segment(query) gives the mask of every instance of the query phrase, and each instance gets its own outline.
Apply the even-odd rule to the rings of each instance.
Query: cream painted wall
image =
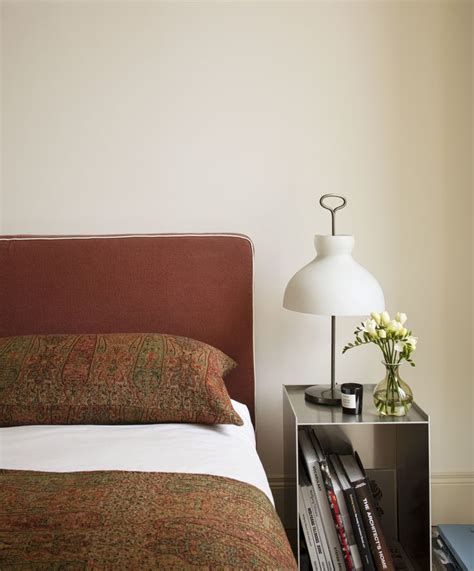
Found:
[[[404,371],[419,403],[432,414],[432,469],[450,482],[472,482],[473,461],[472,288],[472,4],[468,2],[233,2],[2,2],[1,117],[2,124],[1,231],[5,233],[74,233],[238,231],[251,235],[256,247],[256,343],[259,450],[269,476],[278,477],[282,474],[281,383],[326,382],[329,370],[329,319],[287,312],[281,308],[283,290],[290,276],[313,256],[313,234],[330,232],[329,216],[317,207],[317,197],[326,192],[344,193],[350,205],[339,217],[339,231],[356,234],[356,258],[378,277],[384,288],[389,310],[405,310],[420,341],[416,368]],[[338,359],[339,379],[377,382],[383,373],[375,350],[356,351]],[[441,519],[474,519],[466,506],[454,517],[440,500],[435,507]],[[349,338],[356,320],[341,318],[337,335],[340,347]],[[466,489],[458,486],[454,493],[460,505]]]

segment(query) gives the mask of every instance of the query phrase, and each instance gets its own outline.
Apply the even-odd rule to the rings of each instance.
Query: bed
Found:
[[[0,569],[295,569],[295,561],[276,511],[267,480],[255,447],[255,399],[253,321],[253,248],[248,238],[238,235],[144,235],[138,236],[0,237],[0,483]],[[106,376],[94,375],[95,390],[108,395],[104,382],[120,388],[125,405],[94,417],[86,407],[37,409],[26,392],[17,391],[18,378],[29,389],[19,371],[38,348],[50,351],[51,343],[76,353],[83,361],[89,347],[101,366],[110,351],[140,354],[148,347],[140,378],[149,381],[152,361],[164,347],[176,362],[176,351],[188,359],[192,377],[194,370],[215,372],[210,363],[225,362],[221,371],[226,390],[206,389],[203,406],[223,402],[231,420],[216,413],[194,416],[193,400],[171,392],[173,399],[137,411],[126,383],[119,384],[116,367],[107,362]],[[62,379],[78,382],[80,370],[68,361],[58,361],[57,370]],[[39,395],[50,379],[37,374],[42,370],[37,362],[35,382]],[[197,395],[200,388],[189,383],[183,390]],[[176,406],[185,408],[184,417],[169,412]],[[88,383],[97,366],[87,363]],[[203,367],[202,346],[209,352]]]

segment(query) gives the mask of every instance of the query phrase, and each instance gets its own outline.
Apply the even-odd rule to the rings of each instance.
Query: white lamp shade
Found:
[[[305,266],[292,277],[285,290],[283,306],[290,310],[306,313],[322,315],[349,316],[367,315],[374,311],[379,312],[384,310],[385,305],[383,292],[377,280],[363,267],[352,258],[352,252],[354,245],[354,237],[347,235],[325,236],[315,236],[316,258]]]

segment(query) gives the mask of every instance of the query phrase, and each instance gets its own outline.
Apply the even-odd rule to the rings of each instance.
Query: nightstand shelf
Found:
[[[292,522],[297,530],[294,547],[300,565],[300,536],[298,490],[298,430],[315,426],[327,452],[350,453],[352,447],[359,455],[371,478],[384,480],[388,490],[386,500],[391,502],[383,520],[384,530],[389,539],[398,541],[409,558],[414,568],[427,571],[431,569],[430,482],[429,417],[416,403],[405,417],[381,417],[376,410],[372,398],[373,385],[364,385],[363,412],[357,417],[342,414],[342,408],[314,404],[305,400],[304,391],[307,385],[283,385],[284,415],[284,466],[286,486],[285,505],[285,520]]]

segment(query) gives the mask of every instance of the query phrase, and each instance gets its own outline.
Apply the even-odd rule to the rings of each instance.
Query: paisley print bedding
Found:
[[[265,494],[251,485],[223,477],[192,474],[108,471],[64,473],[0,470],[0,567],[1,571],[20,570],[149,570],[154,569],[177,570],[295,570],[296,564],[279,518]]]
[[[234,361],[216,348],[192,339],[170,335],[137,333],[131,334],[37,335],[0,338],[0,426],[48,424],[132,424],[170,422],[187,422],[207,424],[231,424],[242,425],[242,421],[233,408],[222,377],[236,366]]]

